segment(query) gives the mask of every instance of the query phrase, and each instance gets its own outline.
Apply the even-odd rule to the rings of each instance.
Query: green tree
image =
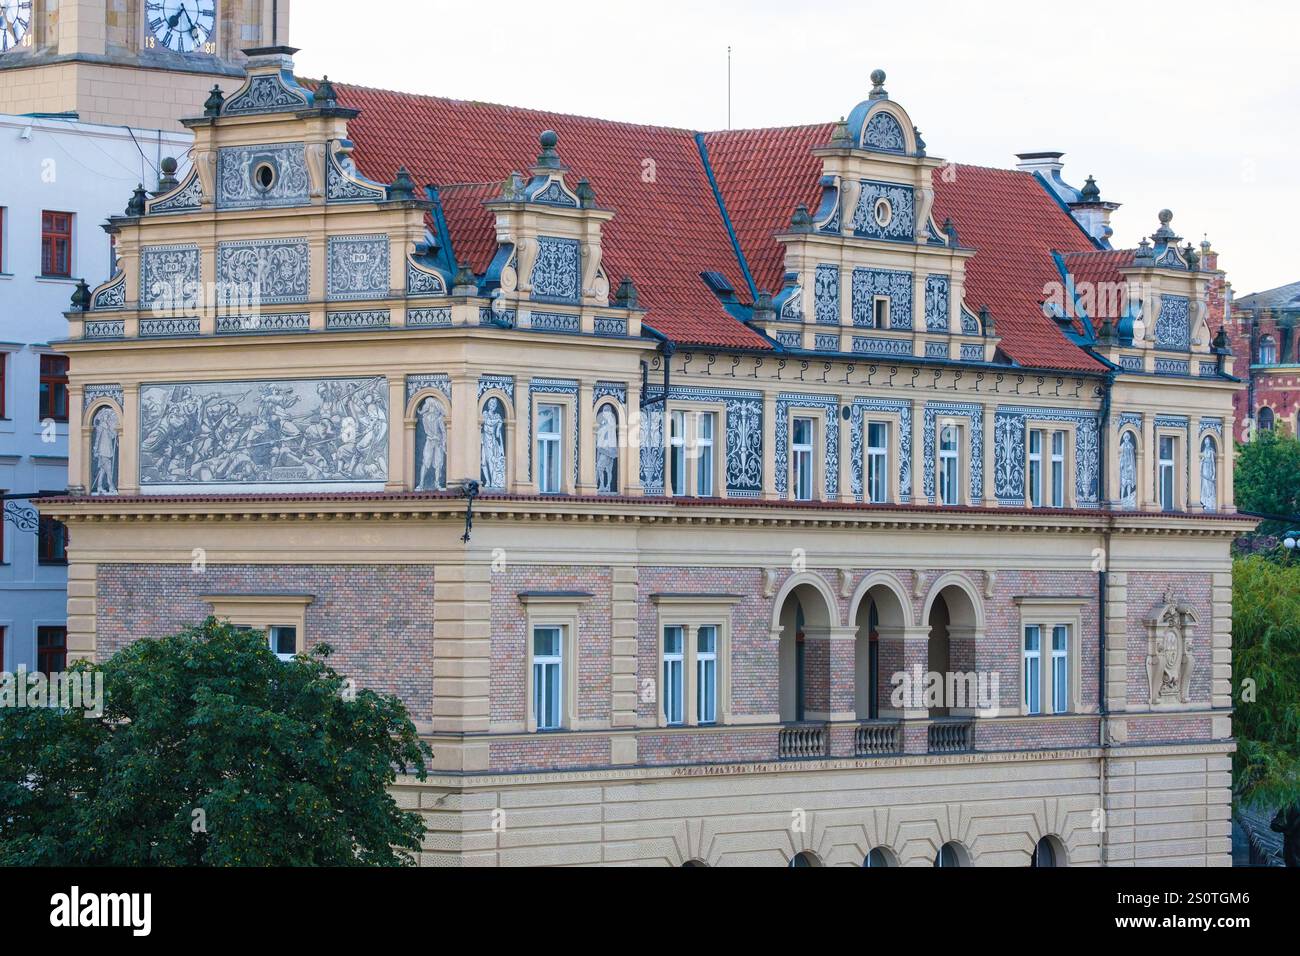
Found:
[[[1234,495],[1237,508],[1244,511],[1291,516],[1300,514],[1300,438],[1274,430],[1257,431],[1253,440],[1237,447],[1237,457],[1234,475]],[[1263,521],[1255,532],[1262,535],[1277,535],[1296,528],[1291,523]]]
[[[425,832],[420,814],[400,809],[388,789],[402,771],[424,779],[429,748],[419,739],[404,705],[394,696],[350,690],[350,682],[327,665],[328,645],[284,663],[269,650],[264,633],[243,631],[212,619],[171,637],[135,641],[101,664],[77,662],[70,671],[103,678],[103,717],[95,720],[79,710],[11,706],[0,710],[0,863],[8,865],[407,865]]]
[[[1300,567],[1279,565],[1254,555],[1234,561],[1232,614],[1234,726],[1237,748],[1233,758],[1234,792],[1239,803],[1283,807],[1300,804]]]

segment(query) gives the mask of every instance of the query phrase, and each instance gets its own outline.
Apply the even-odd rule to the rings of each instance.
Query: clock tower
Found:
[[[0,113],[76,113],[83,122],[179,130],[181,117],[201,115],[203,103],[214,83],[229,91],[243,81],[244,49],[287,44],[290,0],[0,0]]]

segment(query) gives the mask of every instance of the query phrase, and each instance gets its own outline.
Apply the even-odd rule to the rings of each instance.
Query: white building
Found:
[[[6,495],[61,490],[67,487],[67,361],[53,344],[67,336],[66,312],[80,276],[94,282],[111,270],[113,250],[101,225],[109,215],[121,213],[138,183],[156,190],[163,157],[178,158],[182,175],[192,137],[187,133],[80,123],[70,116],[0,115],[0,488]],[[48,525],[36,533],[19,516],[35,516],[23,500],[9,500],[0,533],[0,670],[61,666],[67,619],[67,570],[60,527]]]

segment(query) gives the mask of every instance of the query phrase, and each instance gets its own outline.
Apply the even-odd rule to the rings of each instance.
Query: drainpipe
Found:
[[[1106,767],[1108,742],[1106,682],[1107,604],[1112,518],[1108,513],[1104,518],[1102,537],[1102,563],[1097,573],[1098,643],[1098,701],[1100,758],[1099,763],[1099,795],[1103,813],[1099,847],[1102,866],[1106,864],[1107,839],[1105,825],[1105,797],[1107,785]],[[1099,506],[1105,508],[1109,500],[1107,487],[1109,422],[1111,413],[1113,384],[1116,372],[1112,370],[1105,375],[1102,386],[1102,400],[1099,418],[1099,461],[1098,490]]]

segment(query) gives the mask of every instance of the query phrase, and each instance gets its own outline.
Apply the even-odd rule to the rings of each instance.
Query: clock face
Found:
[[[145,7],[148,32],[145,39],[146,48],[163,48],[180,53],[215,53],[214,29],[216,0],[147,0]]]
[[[32,0],[0,0],[0,53],[4,53],[19,47],[29,47],[31,43]]]

